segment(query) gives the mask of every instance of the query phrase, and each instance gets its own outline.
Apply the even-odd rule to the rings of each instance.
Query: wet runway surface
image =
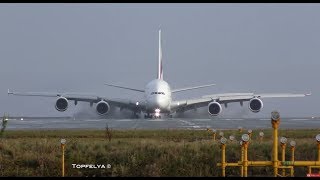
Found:
[[[253,118],[249,119],[235,118],[195,119],[178,118],[160,119],[84,119],[62,118],[22,118],[18,117],[9,119],[7,125],[7,129],[15,130],[26,129],[105,129],[107,125],[111,129],[192,129],[199,130],[208,128],[217,129],[234,129],[240,126],[247,129],[266,129],[271,128],[271,122],[270,118]],[[310,128],[315,129],[320,128],[320,118],[282,118],[281,121],[280,128],[287,129],[303,129]]]

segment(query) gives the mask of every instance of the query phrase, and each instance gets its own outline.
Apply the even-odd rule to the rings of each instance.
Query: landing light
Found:
[[[250,138],[248,134],[243,134],[241,138],[242,138],[242,141],[247,142],[251,139]]]
[[[320,141],[320,135],[319,133],[316,137],[316,139],[319,143]]]
[[[219,132],[219,134],[222,138],[224,135],[224,133],[223,132]]]
[[[295,147],[296,146],[296,142],[292,140],[290,143],[291,148],[292,147]]]
[[[226,144],[227,140],[225,137],[222,137],[220,140],[221,144]]]
[[[279,112],[275,111],[274,110],[271,114],[271,119],[274,121],[278,121],[280,117],[280,116]]]
[[[63,146],[66,142],[66,140],[65,139],[61,139],[61,141],[60,141]]]
[[[160,109],[156,108],[158,109],[155,109],[155,116],[158,117],[160,116]]]
[[[139,104],[139,102],[136,102],[136,106],[140,105]]]
[[[231,141],[235,140],[235,136],[231,135],[230,134],[229,138]]]
[[[280,141],[282,144],[286,144],[287,142],[287,138],[286,137],[282,137],[281,136]]]
[[[252,131],[250,128],[248,131],[249,134],[253,132]]]
[[[262,137],[264,136],[264,134],[261,130],[261,132],[259,132],[259,136]]]
[[[216,133],[216,129],[212,129],[212,132],[215,133]]]

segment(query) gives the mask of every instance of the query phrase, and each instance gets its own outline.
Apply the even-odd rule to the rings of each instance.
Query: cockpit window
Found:
[[[163,92],[151,92],[151,95],[156,94],[160,94],[165,95],[165,93]]]

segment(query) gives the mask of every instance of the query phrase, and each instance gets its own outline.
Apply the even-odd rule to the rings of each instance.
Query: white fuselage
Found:
[[[171,90],[169,85],[166,81],[159,79],[154,79],[146,85],[145,89],[146,109],[147,113],[154,113],[160,110],[161,113],[166,112],[170,112],[170,106],[172,98],[171,97]]]

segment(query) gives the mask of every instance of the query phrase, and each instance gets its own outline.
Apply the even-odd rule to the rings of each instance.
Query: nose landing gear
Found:
[[[161,117],[160,110],[161,112],[160,108],[156,108],[154,111],[154,113],[148,113],[144,115],[144,118],[147,119],[158,119],[159,118],[160,119]]]

